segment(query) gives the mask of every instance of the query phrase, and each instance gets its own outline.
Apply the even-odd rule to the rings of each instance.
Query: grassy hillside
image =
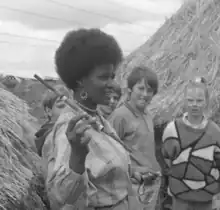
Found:
[[[15,83],[14,81],[10,81],[4,82],[4,79],[2,79],[2,83],[6,86],[7,89],[23,100],[27,102],[27,103],[30,107],[31,108],[30,113],[39,120],[40,124],[41,122],[42,124],[45,119],[43,110],[41,106],[42,100],[42,98],[46,90],[47,90],[44,85],[42,85],[39,81],[31,79],[27,79],[21,78],[21,80],[15,84],[13,85],[10,83]],[[48,83],[53,86],[53,85],[60,84],[61,82],[57,80],[47,80],[47,84]]]

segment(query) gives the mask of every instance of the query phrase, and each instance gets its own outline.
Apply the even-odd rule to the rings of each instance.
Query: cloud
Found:
[[[162,15],[170,15],[177,11],[178,8],[180,7],[181,3],[182,0],[112,0],[122,5],[124,5],[134,9],[138,9],[138,11],[152,12],[153,10],[153,13],[161,16]]]
[[[62,29],[64,28],[56,29],[36,29],[29,27],[21,22],[15,21],[1,21],[0,34],[12,34],[26,37],[33,37],[37,39],[40,39],[45,40],[44,45],[46,41],[46,43],[50,44],[54,42],[59,42],[63,37],[66,33],[67,31],[71,30],[76,29],[76,27],[68,28]],[[10,39],[12,38],[10,37],[9,37]],[[49,41],[50,39],[51,41],[51,42]]]
[[[49,75],[56,76],[54,69],[53,59],[55,51],[59,44],[59,40],[61,40],[67,31],[62,29],[58,30],[35,30],[26,26],[21,23],[17,22],[6,22],[2,21],[0,29],[0,67],[0,71],[7,74],[13,74],[17,76],[23,76],[32,77],[34,73],[38,73],[43,76]],[[49,40],[58,40],[56,41],[46,41]],[[28,37],[34,37],[32,38],[26,38]],[[13,35],[16,34],[16,36]]]
[[[103,27],[107,24],[113,22],[129,22],[131,23],[135,21],[142,20],[151,19],[149,18],[159,19],[162,17],[160,13],[156,13],[152,10],[147,12],[143,10],[137,10],[130,7],[126,7],[120,3],[110,0],[79,0],[31,0],[33,1],[27,0],[8,0],[0,2],[0,19],[5,20],[15,21],[16,20],[22,23],[31,27],[41,29],[45,29],[77,27]]]
[[[124,24],[119,24],[115,23],[109,24],[102,28],[102,30],[114,36],[120,44],[123,50],[125,55],[126,55],[132,52],[132,51],[140,46],[146,42],[149,37],[150,36],[159,28],[164,21],[162,20],[160,21],[139,21],[134,23],[134,25]]]
[[[60,39],[61,40],[68,30],[67,29],[47,30],[35,30],[24,25],[18,22],[2,22],[0,33],[0,40],[2,40],[0,51],[1,56],[0,59],[0,71],[9,74],[13,74],[17,76],[21,76],[32,77],[34,73],[38,73],[42,76],[56,76],[54,65],[54,53],[59,44]],[[111,23],[100,29],[114,36],[117,40],[121,46],[123,50],[125,55],[129,54],[133,50],[138,47],[145,42],[150,35],[159,27],[161,23],[160,21],[144,22],[135,22],[134,25]],[[11,37],[7,35],[1,35],[1,32],[12,34],[17,34],[22,37]],[[57,42],[43,41],[46,39],[57,40]],[[27,36],[31,37],[35,37],[38,39],[31,39],[23,38]]]
[[[85,0],[60,0],[58,1],[90,12],[90,13],[79,10],[75,10],[71,7],[67,7],[56,4],[49,0],[9,0],[0,2],[0,68],[0,72],[21,76],[32,77],[35,72],[42,76],[56,76],[54,65],[54,53],[60,42],[67,31],[81,27],[98,27],[115,37],[126,55],[144,43],[160,26],[164,21],[166,16],[172,14],[174,9],[180,4],[179,0],[95,0],[91,1]],[[31,13],[37,13],[69,21],[59,21],[55,19],[44,18],[37,16],[30,15],[2,8],[3,6],[28,11]],[[107,16],[113,17],[115,18],[107,18]],[[96,13],[101,14],[103,15],[96,15]],[[174,6],[170,3],[173,2]]]

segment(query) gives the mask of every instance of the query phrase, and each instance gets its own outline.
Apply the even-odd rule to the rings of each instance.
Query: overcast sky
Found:
[[[157,30],[164,21],[166,17],[170,17],[181,5],[182,0],[0,0],[0,73],[13,74],[19,76],[31,77],[35,72],[42,76],[56,76],[53,59],[55,50],[67,31],[75,28],[84,27],[97,27],[110,34],[114,35],[123,49],[125,56],[141,45]]]

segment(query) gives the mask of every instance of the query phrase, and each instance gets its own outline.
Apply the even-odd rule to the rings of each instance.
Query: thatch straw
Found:
[[[36,121],[28,112],[28,107],[24,102],[8,91],[0,89],[0,160],[0,209],[14,210],[16,209],[29,210],[46,209],[46,201],[41,197],[45,196],[43,185],[43,181],[41,173],[41,162],[39,157],[32,149],[27,141],[30,136],[26,136],[26,130],[24,133],[22,123],[33,125],[31,124]]]
[[[173,17],[166,21],[164,25],[142,46],[128,57],[120,67],[117,77],[117,81],[124,87],[126,86],[124,81],[134,66],[143,65],[150,67],[157,72],[160,82],[160,89],[159,93],[154,99],[150,108],[155,118],[155,123],[160,124],[165,121],[168,121],[182,113],[183,103],[183,91],[189,79],[196,75],[204,76],[208,80],[211,98],[210,111],[209,116],[219,123],[218,118],[220,99],[219,95],[220,91],[219,57],[220,53],[219,35],[220,31],[220,0],[192,0],[183,4],[183,5]]]

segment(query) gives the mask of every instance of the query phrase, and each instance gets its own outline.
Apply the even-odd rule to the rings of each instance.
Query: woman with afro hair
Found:
[[[52,151],[48,160],[48,166],[46,182],[47,191],[51,206],[53,210],[60,209],[69,209],[73,210],[77,209],[106,210],[129,210],[138,209],[136,204],[136,198],[133,194],[129,173],[130,159],[128,153],[124,148],[117,140],[117,135],[114,130],[107,121],[97,111],[97,105],[107,105],[109,102],[109,96],[111,91],[116,68],[122,59],[122,53],[120,48],[115,39],[111,36],[97,29],[81,29],[76,31],[72,31],[67,34],[55,54],[55,61],[57,73],[68,88],[74,91],[74,103],[84,110],[85,114],[77,113],[67,106],[58,119],[53,129],[53,146]],[[99,129],[95,130],[94,127],[97,122],[100,124]]]

